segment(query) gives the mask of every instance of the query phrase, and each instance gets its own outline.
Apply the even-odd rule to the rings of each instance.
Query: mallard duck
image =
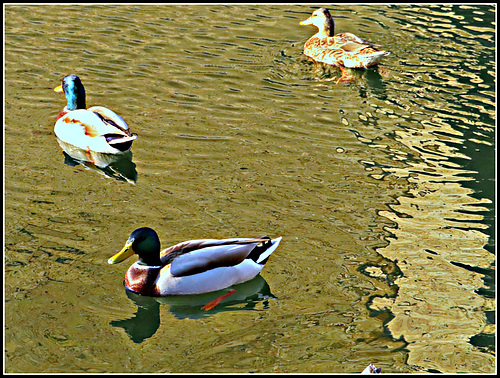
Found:
[[[304,54],[316,61],[321,62],[340,67],[357,68],[367,68],[377,65],[383,57],[389,55],[389,52],[378,50],[379,45],[372,44],[365,41],[351,33],[342,33],[334,36],[334,21],[329,11],[324,8],[319,8],[306,20],[299,23],[302,25],[314,25],[320,30],[308,40],[304,46]]]
[[[62,85],[55,88],[56,93],[64,91],[67,101],[67,105],[59,114],[56,120],[54,131],[57,137],[64,142],[68,143],[87,151],[92,151],[102,153],[116,154],[129,150],[133,141],[137,136],[131,134],[128,126],[122,118],[112,111],[102,106],[96,106],[86,109],[86,101],[85,90],[80,78],[76,75],[68,75],[62,79]]]
[[[119,263],[136,253],[140,258],[127,271],[125,277],[125,285],[127,289],[144,295],[155,296],[198,294],[220,290],[252,279],[262,270],[270,255],[279,245],[281,237],[272,240],[268,237],[257,238],[207,239],[192,240],[179,243],[160,252],[160,241],[156,232],[148,227],[141,227],[132,232],[123,249],[108,260],[109,264]]]

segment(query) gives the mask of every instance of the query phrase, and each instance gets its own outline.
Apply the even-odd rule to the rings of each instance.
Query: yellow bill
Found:
[[[311,17],[305,20],[300,22],[299,24],[302,25],[308,25],[312,24],[312,22]]]
[[[63,92],[63,89],[61,84],[60,86],[59,86],[55,88],[54,89],[55,92]]]
[[[131,247],[132,243],[132,241],[127,241],[127,242],[121,251],[116,254],[108,260],[109,265],[110,264],[114,264],[119,263],[125,260],[129,257],[133,255],[135,253]]]

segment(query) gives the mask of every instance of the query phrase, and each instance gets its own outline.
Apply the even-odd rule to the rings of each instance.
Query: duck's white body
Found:
[[[139,254],[139,260],[130,266],[125,275],[125,285],[129,290],[143,294],[157,296],[197,294],[220,290],[250,280],[260,273],[272,252],[278,247],[282,237],[274,239],[265,238],[201,239],[182,242],[159,252],[159,241],[154,241],[158,235],[148,227],[134,231],[123,249],[108,261],[111,265],[122,261],[135,253]],[[145,247],[139,243],[150,243]]]
[[[96,106],[88,109],[80,109],[69,111],[65,108],[61,113],[55,124],[54,131],[56,136],[63,141],[82,149],[102,153],[113,154],[123,152],[116,148],[117,143],[124,143],[128,141],[133,141],[137,137],[131,135],[129,128],[125,121],[119,116],[111,110],[101,106]],[[116,139],[107,139],[109,135],[116,136]]]
[[[155,283],[157,290],[157,294],[162,296],[171,295],[181,295],[196,294],[215,291],[251,280],[263,269],[263,265],[260,265],[250,260],[246,260],[234,266],[228,267],[218,267],[205,272],[189,276],[174,276],[169,268],[164,268],[160,273]],[[134,269],[138,268],[136,261]]]

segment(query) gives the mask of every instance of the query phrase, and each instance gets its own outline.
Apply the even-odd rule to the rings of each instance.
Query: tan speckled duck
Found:
[[[302,25],[314,25],[320,30],[308,40],[304,46],[304,54],[318,62],[322,62],[340,67],[357,68],[367,68],[377,65],[383,57],[391,54],[386,51],[378,50],[379,45],[372,44],[364,41],[360,38],[351,33],[341,33],[334,36],[334,21],[329,11],[324,8],[319,8],[306,20],[299,23]]]

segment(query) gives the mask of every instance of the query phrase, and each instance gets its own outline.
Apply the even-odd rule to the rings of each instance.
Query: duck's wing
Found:
[[[338,41],[342,41],[346,42],[350,41],[355,42],[362,44],[366,44],[366,42],[362,39],[351,33],[339,33],[339,34],[332,38],[336,38]]]
[[[335,36],[321,39],[317,38],[312,38],[306,43],[304,51],[317,60],[322,61],[328,56],[331,55],[337,59],[341,59],[343,53],[356,53],[371,46],[360,39],[346,38],[342,36]],[[354,34],[353,37],[358,38]]]
[[[334,36],[322,39],[318,39],[317,44],[321,47],[325,49],[338,49],[343,50],[348,52],[359,51],[369,47],[375,49],[379,48],[382,46],[367,42],[364,40],[351,33],[341,33]]]
[[[357,53],[366,48],[369,47],[367,44],[361,44],[356,42],[352,42],[350,41],[343,44],[338,48],[345,52],[350,53]]]
[[[337,39],[339,43],[342,42],[352,42],[357,43],[366,47],[369,47],[377,49],[382,47],[382,45],[371,43],[364,40],[351,33],[340,33],[334,37],[332,37]]]
[[[110,127],[109,131],[113,131],[118,134],[122,134],[125,136],[131,136],[130,132],[129,127],[122,117],[121,117],[111,110],[107,108],[100,106],[95,106],[88,109],[87,110],[92,112],[98,116],[103,123]]]
[[[129,149],[132,143],[137,137],[136,135],[132,135],[127,124],[121,117],[111,110],[101,106],[96,106],[88,109],[100,119],[101,123],[102,131],[101,135],[105,137],[108,144],[113,147],[123,152]]]
[[[335,65],[339,64],[348,67],[369,67],[379,63],[383,56],[389,55],[389,52],[378,50],[376,46],[380,47],[380,45],[376,45],[365,42],[351,33],[343,33],[338,39],[337,36],[328,38],[331,42],[324,48],[319,50],[314,58],[319,61]]]
[[[240,263],[248,257],[258,244],[265,242],[269,242],[269,239],[223,239],[222,240],[212,239],[193,240],[177,244],[161,252],[160,257],[164,265],[171,264],[170,271],[173,276],[185,276],[203,272],[218,267],[227,266],[234,266]]]

